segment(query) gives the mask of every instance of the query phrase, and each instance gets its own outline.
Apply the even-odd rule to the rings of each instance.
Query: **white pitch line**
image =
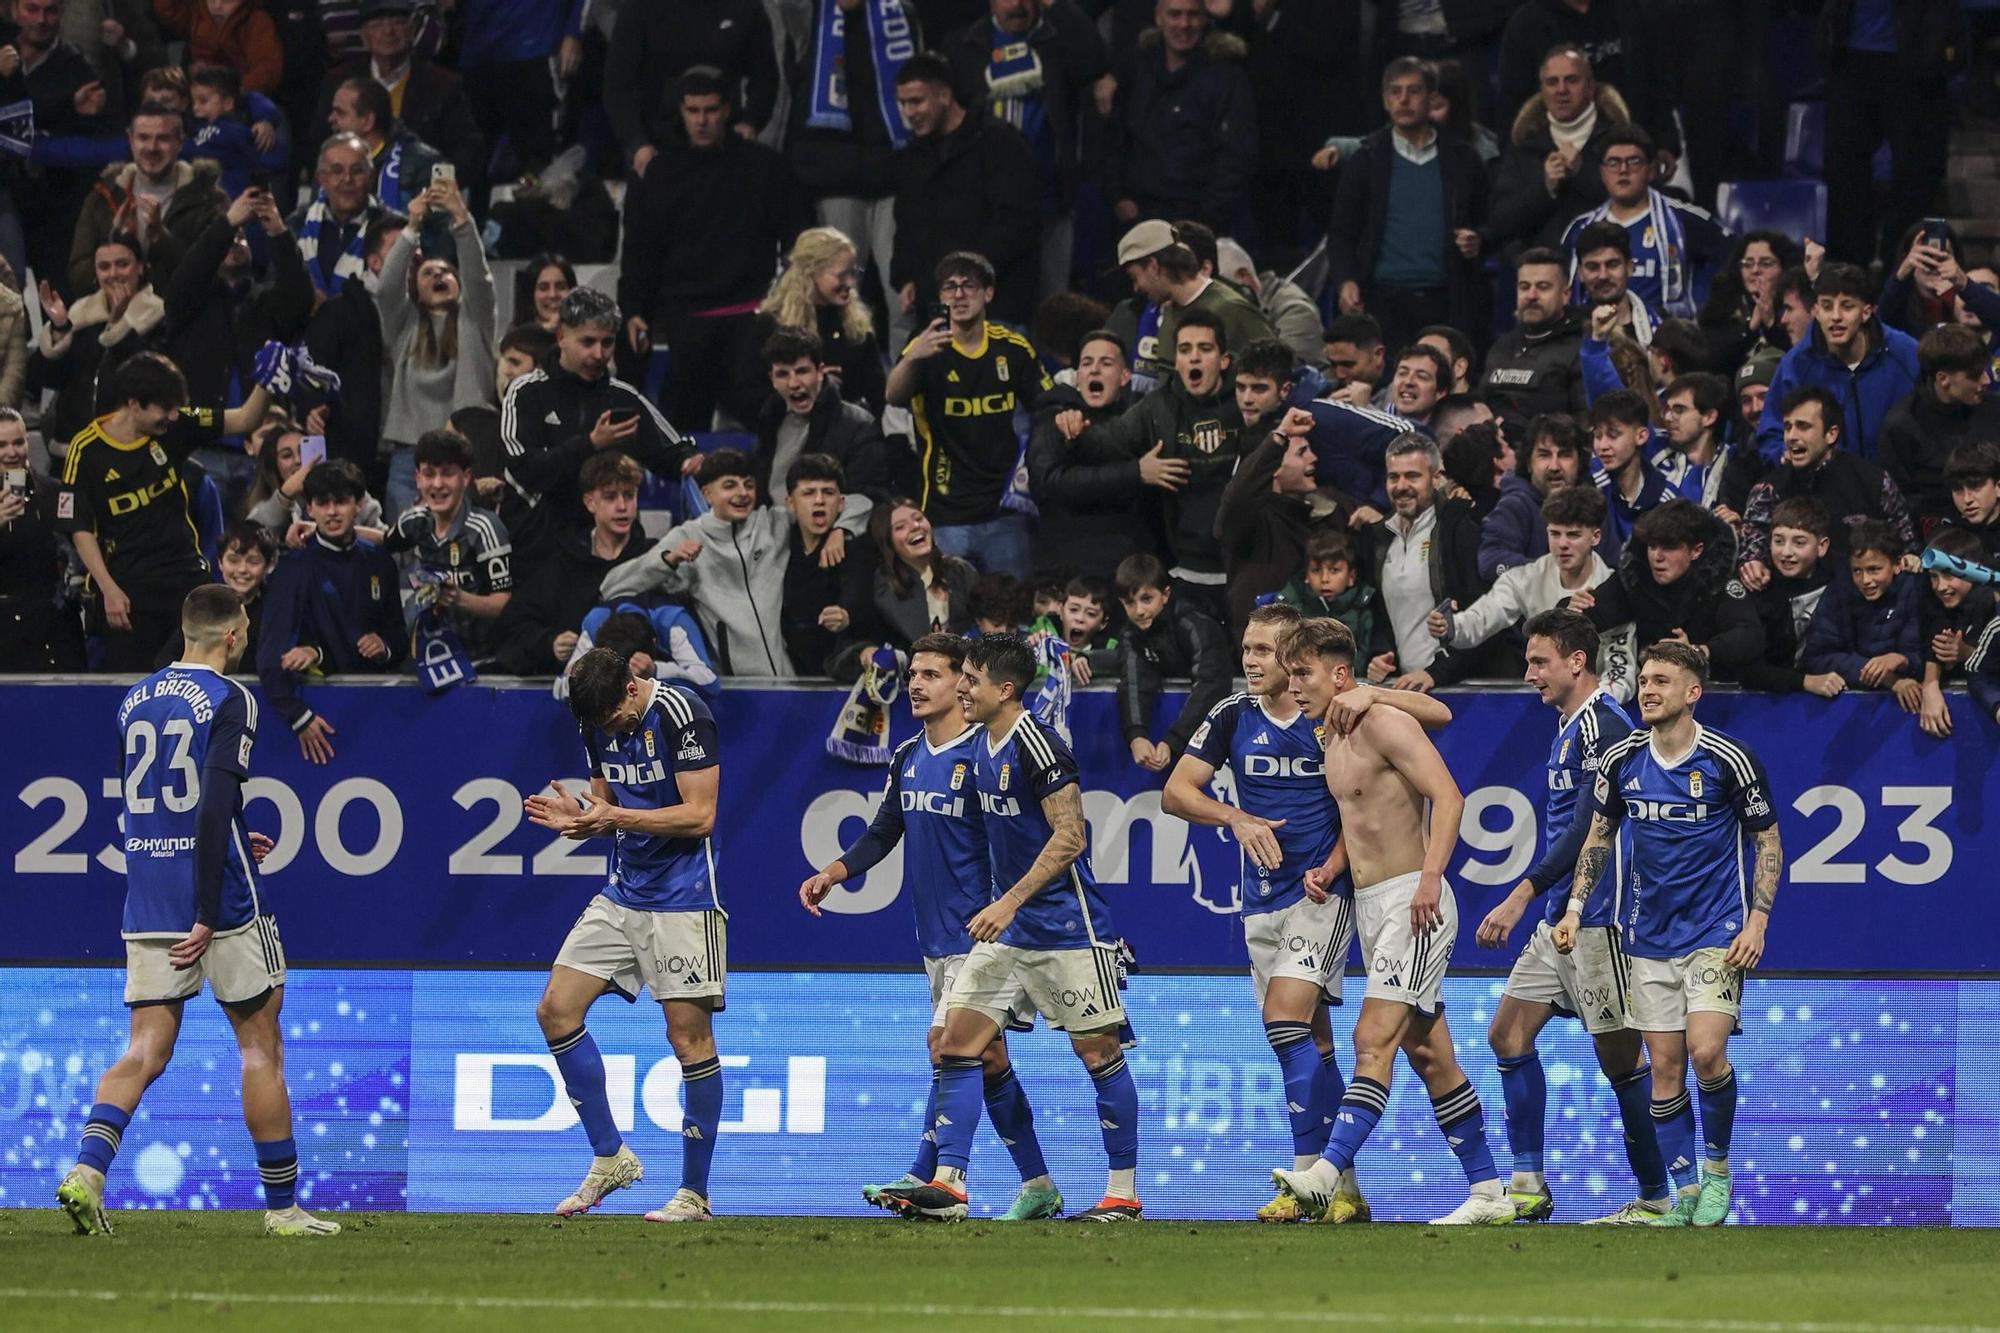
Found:
[[[655,1298],[536,1297],[329,1292],[269,1293],[0,1287],[0,1300],[85,1300],[321,1307],[386,1307],[458,1310],[525,1310],[826,1316],[848,1315],[875,1318],[946,1318],[1030,1320],[1118,1320],[1169,1323],[1277,1323],[1309,1326],[1355,1324],[1377,1327],[1407,1327],[1414,1324],[1460,1327],[1603,1331],[1640,1330],[1693,1330],[1697,1333],[2000,1333],[2000,1328],[1986,1325],[1836,1321],[1770,1321],[1507,1314],[1346,1311],[1289,1311],[1265,1309],[1038,1306],[855,1302],[710,1300]]]

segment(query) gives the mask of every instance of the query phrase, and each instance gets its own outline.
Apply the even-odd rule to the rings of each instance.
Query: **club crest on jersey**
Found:
[[[379,576],[370,576],[370,601],[380,602],[382,598],[381,580]]]
[[[960,790],[966,774],[967,766],[963,762],[955,764],[949,785],[951,790],[956,791]],[[914,769],[910,775],[914,777]]]
[[[1557,761],[1559,764],[1566,763],[1571,743],[1569,738],[1565,737],[1563,740],[1559,751]]]
[[[648,758],[656,757],[656,738],[655,733],[647,729],[644,733],[644,747]]]
[[[447,564],[455,568],[461,563],[460,546],[456,540],[447,545]]]
[[[1011,774],[1011,763],[1003,763],[999,770],[997,784],[998,790],[1003,792],[1007,790],[1010,782]]]
[[[1313,728],[1314,739],[1323,751],[1326,746],[1327,741],[1326,728],[1324,724],[1316,724]]]
[[[1197,451],[1204,454],[1214,454],[1222,447],[1224,431],[1220,421],[1209,420],[1197,423],[1192,432],[1192,444]]]
[[[1703,796],[1703,776],[1698,770],[1689,774],[1689,794],[1693,797],[1699,798]]]
[[[995,368],[997,378],[1004,383],[1010,380],[1010,366],[1008,361],[1003,358],[996,361]]]
[[[169,461],[165,450],[157,443],[153,443],[149,449],[149,453],[154,462],[160,466],[167,466]]]

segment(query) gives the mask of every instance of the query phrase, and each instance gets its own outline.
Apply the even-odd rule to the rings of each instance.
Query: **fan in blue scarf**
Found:
[[[323,190],[318,190],[306,211],[298,231],[297,242],[300,253],[315,288],[321,295],[329,298],[339,294],[347,281],[366,272],[365,250],[366,220],[379,202],[372,198],[359,214],[353,234],[329,272],[324,272],[318,261],[322,234],[334,221]]]
[[[904,61],[916,53],[913,26],[901,0],[861,0],[860,7],[872,61],[879,113],[893,145],[900,150],[909,140],[909,132],[895,100],[895,79]],[[852,131],[853,123],[845,78],[847,17],[836,0],[821,0],[810,77],[807,124],[813,128]]]

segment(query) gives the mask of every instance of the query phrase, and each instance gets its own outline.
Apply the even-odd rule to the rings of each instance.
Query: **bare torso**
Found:
[[[1417,722],[1402,713],[1378,708],[1367,713],[1353,731],[1343,737],[1329,731],[1324,766],[1327,783],[1338,804],[1352,881],[1358,890],[1422,869],[1425,853],[1425,798],[1382,752],[1379,742],[1386,728],[1400,726],[1422,731]]]

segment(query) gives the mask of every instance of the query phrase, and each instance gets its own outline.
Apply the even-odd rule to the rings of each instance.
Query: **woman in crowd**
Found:
[[[862,404],[879,417],[883,411],[886,374],[869,307],[857,297],[856,286],[860,277],[854,245],[844,233],[826,226],[802,231],[794,245],[785,269],[776,279],[758,314],[753,339],[755,358],[754,375],[761,380],[766,373],[761,351],[765,341],[780,324],[815,330],[822,341],[827,371],[836,377],[844,400]]]
[[[972,625],[968,596],[978,573],[967,561],[937,551],[930,524],[918,503],[907,498],[898,498],[873,509],[868,531],[878,557],[872,596],[888,643],[903,650],[924,634],[937,631],[963,633]]]
[[[1698,323],[1710,335],[1718,359],[1731,368],[1741,363],[1759,342],[1783,349],[1791,345],[1780,319],[1779,280],[1781,273],[1803,262],[1803,252],[1797,243],[1778,231],[1758,230],[1741,236],[1714,273],[1710,294],[1699,311]]]
[[[38,286],[45,322],[28,364],[28,392],[32,396],[52,387],[58,393],[53,408],[42,418],[41,429],[45,439],[66,443],[99,413],[98,386],[109,381],[109,373],[137,351],[165,349],[165,303],[153,290],[139,243],[128,234],[116,233],[95,249],[94,262],[97,289],[70,306],[45,279]]]
[[[243,518],[262,526],[283,542],[294,526],[310,522],[300,497],[309,470],[302,457],[305,433],[287,414],[275,413],[249,442],[256,461],[256,475],[244,502]],[[372,496],[364,496],[357,522],[357,530],[377,541],[384,527],[382,505]]]
[[[557,328],[560,303],[577,284],[577,276],[573,265],[559,253],[545,252],[531,259],[520,271],[517,282],[513,315],[513,328],[533,324],[554,334]]]
[[[414,443],[421,434],[460,409],[493,402],[496,367],[493,287],[477,228],[455,180],[441,180],[411,201],[410,225],[402,231],[386,257],[377,294],[385,352],[392,374],[381,437],[390,454],[385,500],[391,521],[416,501]],[[437,206],[447,210],[457,260],[427,254],[418,263],[416,253],[426,215]]]

